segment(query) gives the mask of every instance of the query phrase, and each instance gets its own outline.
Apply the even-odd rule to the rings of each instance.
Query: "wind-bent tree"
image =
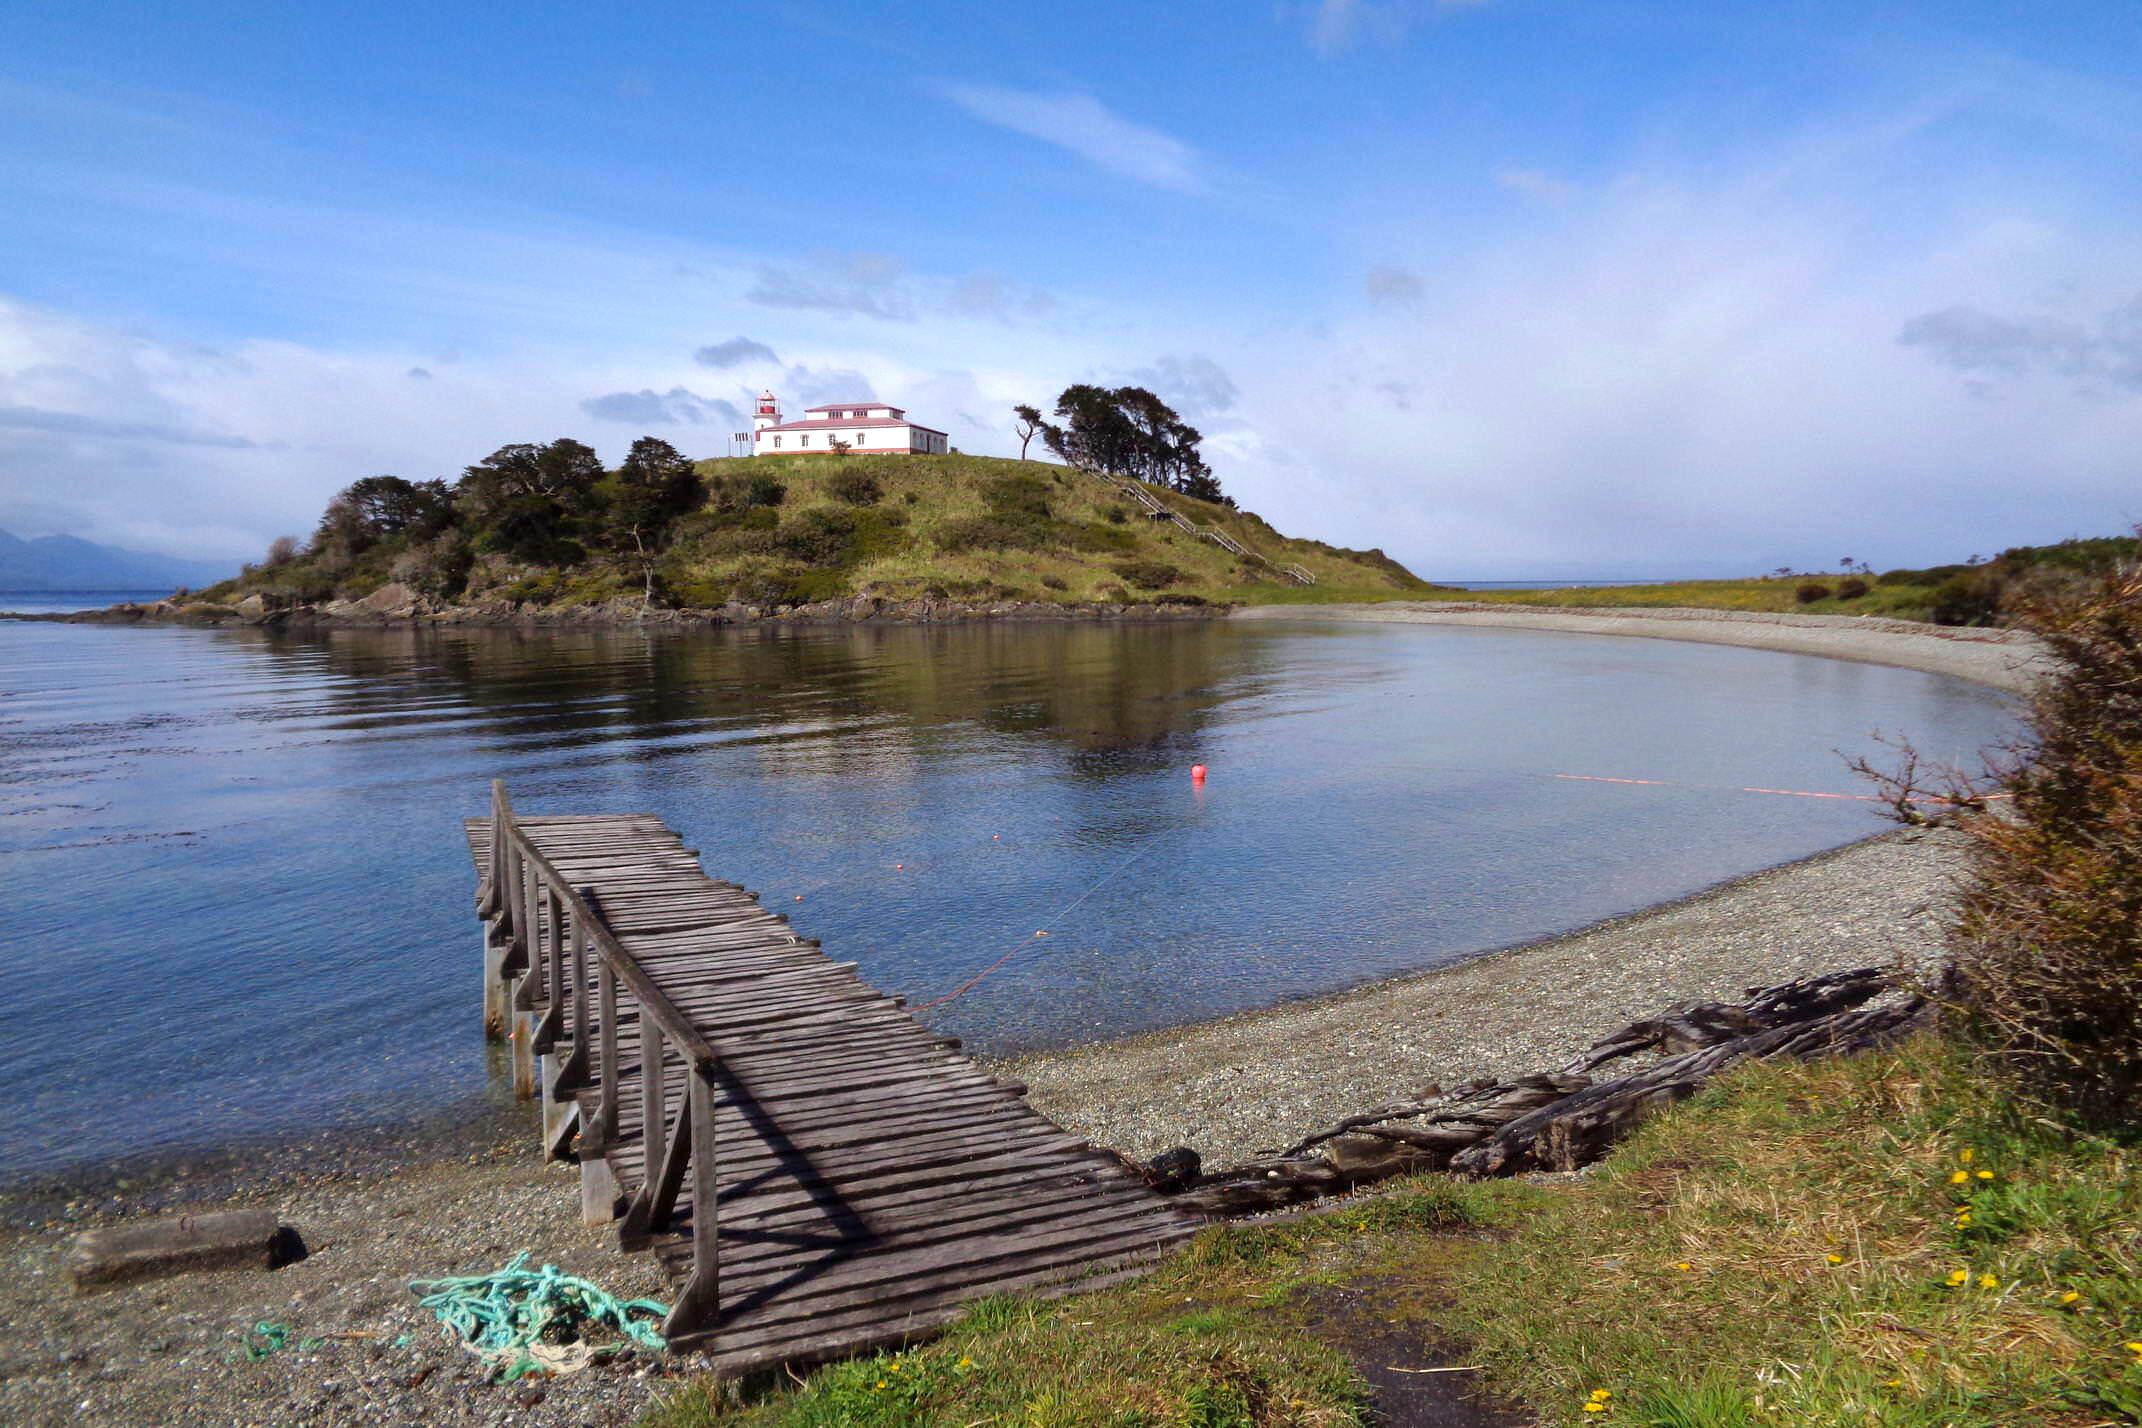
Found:
[[[443,480],[414,483],[393,475],[376,475],[360,479],[338,493],[326,506],[312,542],[312,551],[338,559],[348,559],[388,539],[403,535],[414,540],[429,539],[454,521],[454,504]]]
[[[608,544],[621,553],[630,554],[641,568],[644,601],[652,605],[656,591],[656,565],[672,539],[677,520],[702,505],[707,491],[691,461],[666,441],[648,435],[635,441],[623,463],[607,484],[603,526]]]
[[[543,445],[519,444],[506,446],[466,469],[455,489],[456,510],[475,535],[479,547],[537,563],[560,565],[576,562],[584,553],[577,539],[595,512],[598,486],[606,474],[595,451],[574,439],[562,438]]]
[[[1075,384],[1062,391],[1054,409],[1059,422],[1038,424],[1046,447],[1072,466],[1131,477],[1207,501],[1226,502],[1220,486],[1199,452],[1202,434],[1182,421],[1176,411],[1148,389],[1132,386],[1109,389],[1089,384]]]
[[[1030,404],[1017,404],[1013,409],[1016,419],[1015,434],[1021,442],[1020,461],[1027,460],[1028,445],[1036,434],[1041,433],[1045,424],[1041,412]]]

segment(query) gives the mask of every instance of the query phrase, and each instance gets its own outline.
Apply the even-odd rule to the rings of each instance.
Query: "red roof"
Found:
[[[868,410],[882,408],[890,411],[897,415],[901,415],[904,410],[879,401],[861,401],[838,403],[807,408],[806,412],[817,412],[859,410]]]

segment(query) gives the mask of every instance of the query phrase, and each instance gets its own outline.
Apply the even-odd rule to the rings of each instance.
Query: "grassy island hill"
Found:
[[[535,477],[536,464],[570,442],[502,451],[453,486],[373,478],[338,495],[308,545],[287,539],[240,576],[191,597],[213,608],[260,595],[269,606],[322,605],[365,598],[397,583],[438,609],[511,606],[557,611],[641,602],[686,609],[744,605],[766,610],[867,596],[892,601],[1077,604],[1334,602],[1416,597],[1438,591],[1378,550],[1356,551],[1282,535],[1254,514],[1159,487],[1049,463],[967,455],[767,456],[684,462],[671,453],[657,520],[636,520],[650,485],[627,486],[632,464],[610,474],[591,467],[580,492]],[[482,486],[486,470],[517,450],[532,473],[504,498]]]

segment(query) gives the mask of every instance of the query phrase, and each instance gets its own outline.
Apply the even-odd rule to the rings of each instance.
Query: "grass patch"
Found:
[[[1343,1356],[1304,1332],[1294,1299],[1302,1289],[1378,1271],[1396,1253],[1414,1254],[1423,1229],[1470,1231],[1503,1222],[1523,1187],[1457,1185],[1425,1179],[1332,1213],[1276,1224],[1214,1227],[1149,1276],[1131,1285],[1056,1302],[1001,1298],[979,1302],[941,1338],[916,1348],[825,1367],[796,1385],[775,1386],[732,1402],[711,1386],[689,1385],[643,1419],[640,1428],[825,1428],[905,1428],[909,1425],[1113,1425],[1117,1428],[1260,1427],[1330,1428],[1364,1423],[1364,1388]]]
[[[1671,582],[1650,585],[1529,590],[1468,591],[1458,598],[1486,603],[1573,608],[1697,608],[1768,613],[1852,614],[1916,620],[1932,620],[1937,597],[1937,586],[1906,583],[1875,584],[1848,598],[1839,593],[1848,586],[1845,576],[1805,580],[1797,577]],[[1802,598],[1805,591],[1820,592]]]
[[[2142,1412],[2142,1354],[2124,1346],[2142,1336],[2142,1208],[2132,1145],[2087,1137],[2022,1109],[1960,1049],[1929,1038],[1892,1055],[1748,1069],[1652,1123],[1575,1192],[1549,1197],[1508,1239],[1481,1247],[1457,1281],[1459,1324],[1502,1383],[1543,1408],[1546,1422],[1622,1422],[1678,1428],[1859,1423],[1887,1428],[2001,1428],[2134,1422]],[[1606,1411],[1582,1408],[1602,1388]]]

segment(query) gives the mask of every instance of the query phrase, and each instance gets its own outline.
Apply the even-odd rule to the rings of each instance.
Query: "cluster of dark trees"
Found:
[[[1023,460],[1032,437],[1039,435],[1050,452],[1074,467],[1130,477],[1200,499],[1232,505],[1199,451],[1203,435],[1153,392],[1137,386],[1107,387],[1074,383],[1058,396],[1050,422],[1032,405],[1015,406]]]
[[[706,490],[690,459],[659,438],[642,437],[615,471],[605,469],[593,448],[570,438],[505,446],[470,467],[451,485],[442,479],[413,482],[391,474],[363,478],[338,493],[329,503],[305,553],[328,572],[348,569],[360,558],[385,546],[399,555],[395,576],[437,596],[458,593],[477,555],[496,552],[520,561],[564,567],[584,559],[593,548],[633,560],[640,568],[649,600],[655,595],[655,566],[679,518],[700,507]],[[286,537],[268,552],[271,569],[297,558],[296,542]]]

